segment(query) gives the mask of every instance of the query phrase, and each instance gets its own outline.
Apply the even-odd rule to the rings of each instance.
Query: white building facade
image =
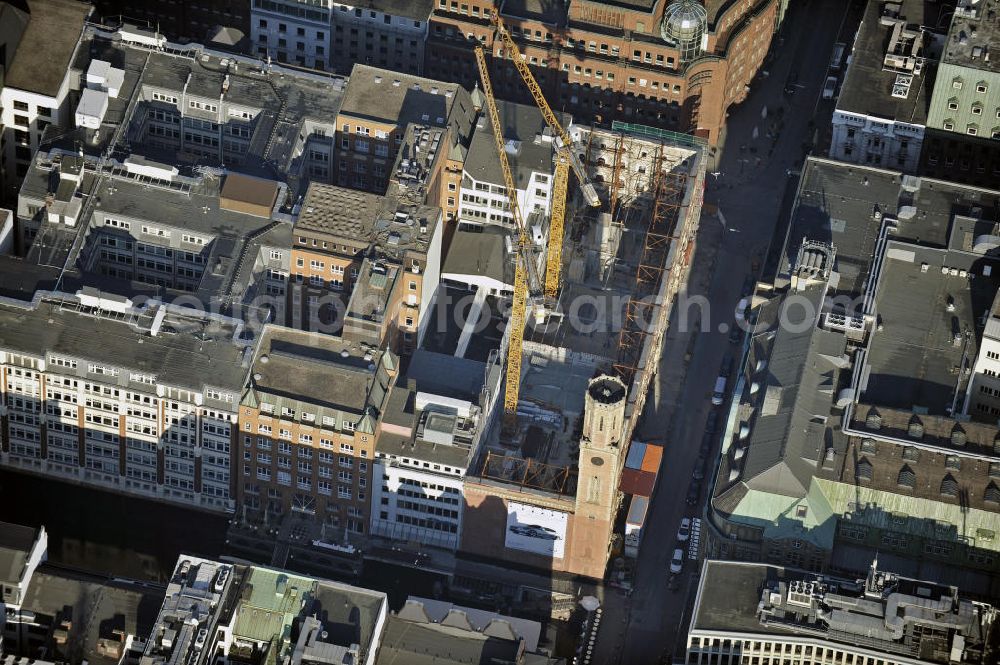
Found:
[[[1000,294],[998,294],[984,328],[966,399],[966,413],[976,419],[988,422],[995,422],[1000,419],[1000,310]]]
[[[158,365],[162,357],[179,358],[191,351],[172,347],[169,338],[156,340],[153,325],[149,342],[121,352],[135,361],[109,364],[106,354],[27,350],[9,343],[0,349],[0,395],[5,406],[0,408],[6,444],[0,454],[0,466],[121,492],[130,493],[214,511],[231,512],[235,508],[231,488],[231,446],[236,427],[240,385],[231,378],[239,373],[239,350],[216,347],[220,360],[228,359],[234,366],[224,370],[218,365],[219,379],[231,385],[211,386],[192,372],[190,383],[165,380],[146,367]],[[90,326],[78,329],[81,335],[95,334],[95,339],[118,340],[132,332],[118,317],[135,320],[137,309],[104,310],[67,298],[58,305],[41,304],[33,314],[41,325],[45,316],[78,317],[68,312],[55,313],[57,309],[80,307],[99,319],[96,330]],[[73,319],[57,325],[74,325]]]
[[[462,487],[465,469],[437,464],[421,459],[380,453],[376,462],[370,532],[374,535],[400,541],[413,541],[454,550],[458,548],[461,530],[463,503]]]
[[[838,109],[832,115],[832,135],[829,156],[836,160],[910,172],[916,172],[926,128],[922,125],[875,117]]]

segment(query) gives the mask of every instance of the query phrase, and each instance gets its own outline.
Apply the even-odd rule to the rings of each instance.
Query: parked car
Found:
[[[703,456],[699,456],[696,462],[693,472],[692,476],[694,480],[699,481],[704,478],[705,470],[705,464],[706,458]]]
[[[731,373],[732,369],[733,361],[733,357],[727,352],[723,357],[722,362],[720,366],[720,376],[727,376]]]
[[[834,46],[830,64],[830,69],[837,72],[840,68],[846,46],[844,43],[837,42]]]
[[[687,505],[692,506],[696,505],[698,502],[700,494],[700,485],[696,486],[692,485],[689,489],[686,500]]]
[[[716,432],[717,428],[718,415],[716,411],[712,410],[708,415],[705,426],[705,430],[706,434],[713,434]]]
[[[680,542],[685,542],[689,539],[690,535],[691,519],[686,517],[681,520],[679,528],[677,534],[677,540]]]
[[[681,548],[676,548],[673,553],[669,568],[670,572],[674,574],[678,574],[682,571],[683,559],[683,552]]]
[[[833,99],[836,89],[838,80],[836,76],[829,76],[826,80],[822,92],[822,99]]]
[[[714,406],[721,406],[725,398],[726,393],[727,377],[720,375],[717,379],[714,387],[711,401]]]
[[[743,338],[743,331],[738,325],[734,325],[730,331],[729,336],[729,342],[732,344],[737,344],[741,342]]]

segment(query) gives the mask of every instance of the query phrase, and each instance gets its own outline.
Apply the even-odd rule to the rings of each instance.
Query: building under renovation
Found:
[[[466,554],[517,563],[573,575],[602,579],[608,562],[613,523],[620,506],[619,481],[635,425],[643,408],[649,383],[657,367],[674,296],[687,280],[693,240],[698,224],[705,167],[701,145],[672,134],[634,126],[616,125],[613,131],[570,127],[586,151],[585,162],[601,192],[601,208],[569,207],[563,252],[564,278],[557,306],[541,323],[531,316],[525,336],[516,427],[500,427],[499,375],[483,389],[487,399],[486,418],[466,478],[463,528],[459,550]],[[492,362],[498,363],[508,345],[506,336]]]

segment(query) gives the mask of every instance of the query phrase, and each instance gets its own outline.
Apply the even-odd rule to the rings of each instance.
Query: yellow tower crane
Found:
[[[504,411],[504,430],[511,431],[516,425],[516,415],[519,391],[523,341],[527,308],[529,272],[531,273],[533,285],[537,285],[537,277],[531,253],[531,240],[520,211],[517,199],[517,190],[507,157],[504,138],[483,49],[477,45],[475,53],[497,153],[504,179],[511,214],[514,218],[517,235],[518,254],[515,263],[515,273],[512,305],[508,322],[510,336],[508,345]]]
[[[571,166],[577,176],[581,190],[588,204],[594,207],[600,206],[601,202],[569,135],[558,120],[544,96],[540,87],[497,11],[492,11],[491,19],[507,52],[532,96],[545,121],[556,137],[557,155],[553,193],[549,240],[547,252],[544,291],[546,298],[557,298],[560,280],[561,261],[569,172]]]

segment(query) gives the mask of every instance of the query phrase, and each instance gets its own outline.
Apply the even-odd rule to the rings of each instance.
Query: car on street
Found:
[[[743,331],[738,325],[734,325],[731,330],[729,334],[729,342],[732,344],[737,344],[742,341],[743,337]]]
[[[696,462],[693,472],[692,476],[694,480],[699,481],[704,478],[705,456],[699,456]]]
[[[678,548],[674,550],[669,567],[670,572],[674,574],[678,574],[681,572],[683,563],[683,553],[682,549]]]
[[[822,92],[822,99],[833,99],[838,80],[836,76],[829,76],[826,80]]]
[[[686,500],[687,505],[692,506],[697,504],[699,499],[700,493],[700,485],[696,486],[692,485],[689,489]]]
[[[706,421],[705,430],[706,434],[714,434],[717,429],[717,425],[718,417],[717,412],[713,410],[709,413]]]
[[[722,405],[725,399],[727,382],[727,376],[721,374],[716,380],[711,400],[713,405],[718,406]]]
[[[732,369],[733,361],[733,357],[728,353],[726,353],[723,358],[720,368],[720,376],[727,376],[731,373]]]
[[[677,540],[680,542],[685,542],[689,539],[690,535],[691,522],[690,518],[685,517],[681,520],[679,528],[677,534]]]

